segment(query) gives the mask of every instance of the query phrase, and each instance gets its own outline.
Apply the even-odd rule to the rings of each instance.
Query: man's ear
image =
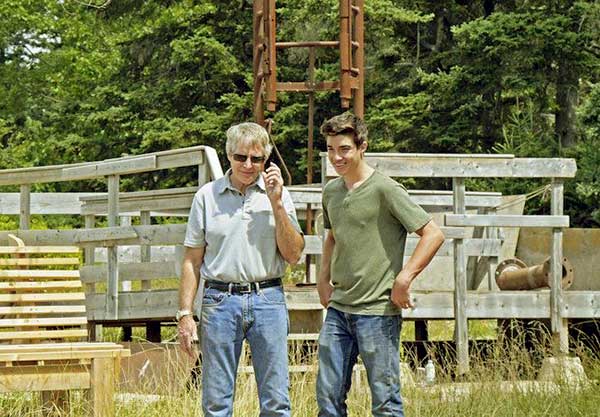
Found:
[[[363,141],[359,147],[359,151],[363,152],[362,153],[366,152],[367,148],[368,148],[368,144],[367,141]]]

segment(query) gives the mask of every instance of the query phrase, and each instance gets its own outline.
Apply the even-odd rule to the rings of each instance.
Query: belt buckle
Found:
[[[250,294],[252,291],[252,287],[250,283],[244,283],[246,284],[241,284],[238,288],[238,292],[241,294]]]

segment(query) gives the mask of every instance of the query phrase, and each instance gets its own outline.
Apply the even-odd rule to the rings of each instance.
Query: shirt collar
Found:
[[[218,185],[218,193],[220,194],[224,193],[228,189],[234,191],[239,191],[233,185],[230,178],[232,171],[230,167],[221,179]],[[247,188],[251,188],[257,186],[261,191],[266,192],[266,188],[263,177],[260,173],[256,181]]]

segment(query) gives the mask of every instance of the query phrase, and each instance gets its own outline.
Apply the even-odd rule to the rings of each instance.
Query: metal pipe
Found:
[[[552,287],[552,282],[550,278],[550,273],[551,267],[550,258],[547,258],[543,263],[529,267],[521,260],[514,258],[505,260],[499,264],[495,272],[497,285],[502,290],[524,290],[535,289],[545,287]],[[562,262],[562,274],[561,285],[562,289],[566,289],[571,286],[574,278],[574,272],[573,267],[569,260],[563,257]]]

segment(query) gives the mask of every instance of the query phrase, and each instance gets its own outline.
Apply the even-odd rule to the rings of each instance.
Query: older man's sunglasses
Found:
[[[249,157],[252,164],[259,164],[264,162],[266,158],[265,156],[252,156],[234,153],[233,156],[232,154],[234,160],[238,162],[246,162]]]

